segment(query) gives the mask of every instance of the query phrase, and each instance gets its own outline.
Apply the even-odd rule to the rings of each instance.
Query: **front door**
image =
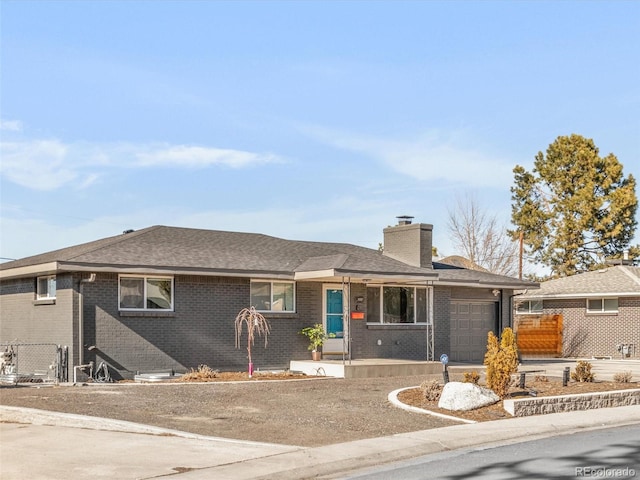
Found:
[[[324,354],[337,354],[342,355],[346,350],[347,340],[344,326],[343,291],[342,286],[328,285],[324,285],[324,292],[323,325],[327,334],[332,336],[325,341],[322,349]]]

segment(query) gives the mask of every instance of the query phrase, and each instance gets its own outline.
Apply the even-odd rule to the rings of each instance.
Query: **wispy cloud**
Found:
[[[2,159],[0,170],[7,179],[17,184],[38,190],[52,190],[74,181],[78,178],[77,169],[67,163],[69,148],[65,145],[55,140],[39,140],[30,142],[3,142],[0,147]]]
[[[0,153],[3,159],[0,169],[1,175],[12,182],[25,187],[38,190],[53,190],[72,184],[76,188],[87,188],[110,169],[121,168],[205,168],[217,166],[236,168],[246,168],[259,164],[283,162],[282,157],[269,153],[259,153],[240,150],[188,145],[113,143],[104,144],[85,142],[68,143],[57,139],[15,139],[0,143]]]
[[[15,120],[10,120],[0,119],[0,130],[15,132],[21,132],[23,127],[22,122]]]
[[[460,132],[445,133],[435,130],[408,137],[387,138],[336,131],[319,127],[304,126],[301,130],[316,139],[338,148],[366,155],[384,164],[395,171],[422,181],[440,181],[477,187],[503,186],[511,182],[511,162],[497,157],[471,145],[472,141]]]
[[[274,154],[259,154],[245,151],[182,145],[172,146],[167,146],[136,153],[137,165],[142,166],[175,166],[201,168],[216,165],[223,165],[235,168],[245,167],[253,164],[272,163],[282,161]]]

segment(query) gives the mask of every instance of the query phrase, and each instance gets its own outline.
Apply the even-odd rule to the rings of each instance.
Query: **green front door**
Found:
[[[331,337],[326,340],[323,348],[323,353],[328,354],[342,354],[346,347],[344,322],[343,317],[344,313],[343,306],[343,289],[339,286],[326,285],[324,289],[324,326],[325,330]]]
[[[327,334],[335,336],[335,338],[342,338],[344,333],[343,322],[343,295],[342,290],[334,289],[326,290],[326,312],[325,316],[326,320],[326,328]]]

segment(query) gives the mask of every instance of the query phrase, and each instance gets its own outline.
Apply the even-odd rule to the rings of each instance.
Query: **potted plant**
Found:
[[[312,353],[312,360],[317,361],[321,359],[321,353],[319,349],[324,343],[327,338],[331,338],[335,336],[334,334],[327,334],[322,325],[318,323],[310,327],[303,328],[299,333],[305,336],[309,339],[309,344],[308,348]]]

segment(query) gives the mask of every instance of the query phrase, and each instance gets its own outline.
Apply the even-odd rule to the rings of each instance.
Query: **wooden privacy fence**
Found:
[[[516,336],[518,349],[521,356],[533,356],[540,357],[544,356],[561,357],[562,353],[563,320],[561,314],[529,316],[516,319]]]

